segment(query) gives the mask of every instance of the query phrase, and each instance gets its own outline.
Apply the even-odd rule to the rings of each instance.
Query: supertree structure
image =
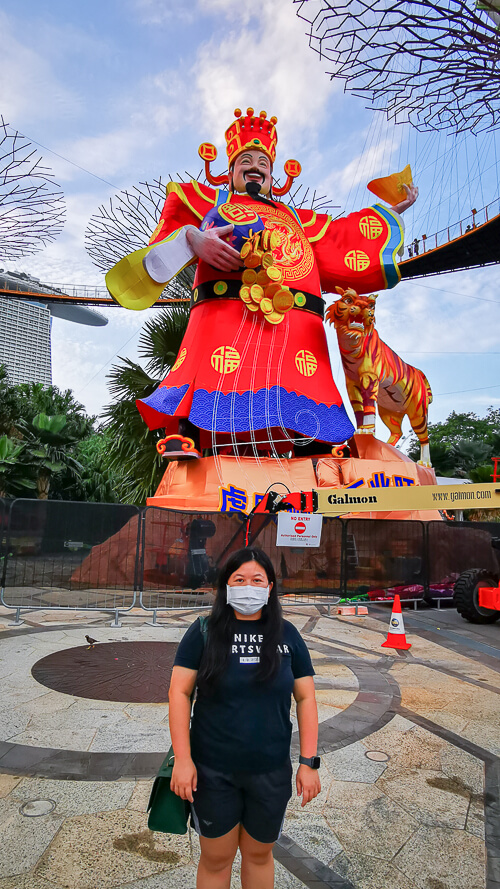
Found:
[[[105,273],[124,256],[147,245],[151,235],[158,223],[166,196],[166,181],[161,178],[141,182],[110,197],[108,202],[100,206],[90,219],[86,229],[85,238],[86,249],[95,265]],[[320,195],[301,184],[286,199],[297,209],[308,206],[318,212],[328,210],[336,209],[324,195]],[[190,298],[187,291],[191,289],[194,277],[194,268],[188,267],[182,271],[166,288],[161,298],[170,301]],[[175,181],[184,182],[192,180],[203,181],[202,173],[195,177],[186,172],[184,175],[176,174]],[[170,176],[168,182],[175,178]]]
[[[42,158],[29,140],[9,126],[0,114],[0,260],[12,260],[35,252],[55,239],[63,227],[65,216],[65,206],[62,192],[54,181],[50,169],[42,164]]]
[[[297,15],[309,24],[308,34],[311,47],[332,64],[329,75],[345,80],[345,88],[368,100],[374,109],[385,111],[396,123],[408,121],[419,130],[481,131],[498,127],[500,123],[500,4],[497,0],[421,0],[319,0],[292,0],[297,6]]]

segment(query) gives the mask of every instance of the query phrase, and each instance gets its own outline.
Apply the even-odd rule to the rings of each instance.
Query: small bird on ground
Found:
[[[88,650],[95,647],[95,644],[99,641],[95,639],[94,639],[88,635],[85,635],[85,640],[89,643],[88,647],[87,651]]]

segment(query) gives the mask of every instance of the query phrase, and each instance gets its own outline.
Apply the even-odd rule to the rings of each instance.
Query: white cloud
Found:
[[[303,24],[293,13],[289,0],[278,0],[260,5],[245,24],[236,16],[237,26],[233,24],[236,6],[217,0],[203,0],[202,7],[221,9],[227,14],[227,25],[222,39],[216,38],[201,46],[196,63],[196,104],[200,111],[206,137],[222,147],[222,131],[231,123],[234,107],[241,107],[243,112],[250,103],[257,113],[262,109],[278,117],[278,131],[280,143],[280,155],[284,161],[290,152],[293,156],[301,149],[314,149],[318,122],[321,121],[335,88],[324,74],[318,58],[308,47]]]

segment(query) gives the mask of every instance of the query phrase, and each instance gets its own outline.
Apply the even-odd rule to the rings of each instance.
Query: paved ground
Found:
[[[284,833],[276,847],[276,887],[330,887],[354,889],[500,889],[500,624],[477,628],[462,621],[453,610],[405,612],[406,631],[413,648],[404,653],[380,648],[387,632],[389,613],[381,607],[370,609],[369,617],[329,617],[324,608],[300,606],[286,611],[308,643],[315,664],[322,761],[322,794],[303,810],[295,798],[289,806]],[[152,834],[147,830],[145,809],[153,775],[169,743],[167,705],[111,702],[49,690],[34,679],[30,669],[44,656],[84,644],[88,632],[101,643],[123,641],[178,641],[195,614],[174,612],[156,628],[147,625],[144,615],[128,616],[120,629],[112,629],[102,617],[35,612],[17,629],[4,611],[0,616],[0,827],[0,889],[193,889],[198,841]],[[240,886],[236,864],[233,885]]]

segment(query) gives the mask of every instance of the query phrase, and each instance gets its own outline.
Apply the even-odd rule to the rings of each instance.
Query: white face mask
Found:
[[[227,585],[227,603],[231,605],[235,611],[241,614],[246,615],[254,614],[267,604],[269,596],[269,586],[263,587],[250,585],[242,586],[231,586]]]

